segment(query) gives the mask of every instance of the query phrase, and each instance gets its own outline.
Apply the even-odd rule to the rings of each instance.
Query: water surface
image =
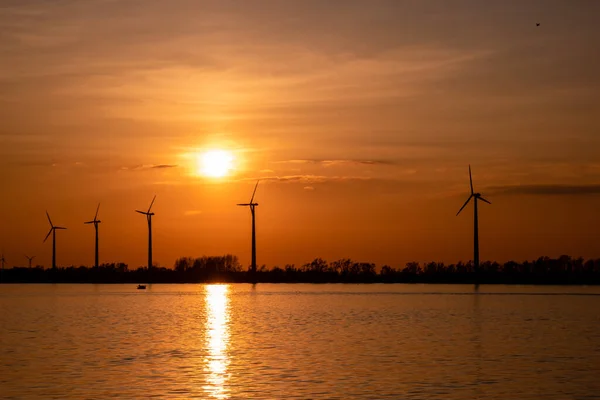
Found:
[[[0,398],[78,399],[123,398],[282,399],[286,398],[319,399],[575,399],[600,398],[600,287],[571,287],[483,286],[476,293],[471,286],[447,285],[319,285],[297,284],[219,285],[153,285],[143,292],[132,285],[0,285]]]

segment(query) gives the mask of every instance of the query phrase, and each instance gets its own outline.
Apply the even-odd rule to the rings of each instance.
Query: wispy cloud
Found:
[[[122,170],[133,171],[139,171],[155,169],[162,169],[175,168],[179,165],[171,164],[142,164],[144,165],[127,166],[121,167]]]
[[[391,165],[396,164],[390,160],[378,160],[356,159],[293,159],[289,160],[276,161],[273,163],[282,164],[317,164],[325,166],[346,165]]]
[[[316,189],[312,186],[306,186],[302,189],[309,191],[312,191]]]
[[[177,165],[171,164],[161,164],[157,165],[154,165],[150,167],[153,168],[160,169],[167,168],[172,168],[177,167]]]
[[[247,178],[241,179],[244,181],[255,181],[258,179],[262,182],[269,182],[267,181],[286,183],[304,183],[309,184],[316,183],[335,182],[358,181],[368,181],[374,179],[370,177],[350,176],[332,176],[316,175],[306,174],[304,175],[296,175],[274,176],[267,176],[259,178]]]
[[[86,168],[92,166],[88,163],[86,163],[79,161],[73,161],[75,162],[60,160],[62,161],[44,160],[35,160],[29,161],[15,161],[10,164],[25,167],[46,167],[57,168],[59,167],[64,169],[67,168]]]
[[[600,184],[578,185],[548,184],[536,184],[532,185],[509,185],[492,187],[488,188],[489,192],[497,194],[518,195],[593,195],[600,194]]]

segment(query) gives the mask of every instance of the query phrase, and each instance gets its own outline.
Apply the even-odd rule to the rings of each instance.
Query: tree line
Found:
[[[449,264],[434,262],[425,263],[409,262],[402,267],[396,268],[386,265],[379,267],[372,263],[342,259],[330,262],[320,258],[299,266],[292,264],[268,268],[263,264],[253,276],[249,268],[243,268],[236,256],[228,254],[222,256],[184,257],[177,259],[173,268],[158,267],[130,269],[126,263],[101,264],[98,268],[82,266],[59,267],[55,269],[16,267],[1,271],[0,282],[8,283],[206,283],[262,282],[267,283],[458,283],[505,284],[600,284],[600,259],[574,258],[564,255],[557,258],[541,257],[532,261],[499,263],[490,261],[482,262],[476,274],[472,262]]]

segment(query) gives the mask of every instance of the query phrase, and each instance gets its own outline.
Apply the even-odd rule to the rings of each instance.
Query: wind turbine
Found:
[[[252,219],[252,252],[251,269],[252,275],[254,278],[256,271],[256,248],[255,225],[255,208],[259,204],[253,202],[259,181],[257,181],[251,199],[249,203],[245,203],[237,204],[239,206],[247,206],[250,208]]]
[[[95,229],[95,268],[98,269],[98,258],[99,260],[98,253],[98,224],[102,222],[101,221],[97,219],[99,210],[100,204],[98,204],[97,210],[93,220],[86,222],[83,223],[86,224],[93,224]]]
[[[477,205],[479,200],[489,204],[492,203],[482,197],[480,193],[475,193],[473,188],[471,168],[469,164],[469,173],[471,194],[467,200],[460,209],[456,215],[458,216],[460,213],[467,205],[471,199],[474,199],[474,268],[476,275],[476,280],[479,269],[479,249],[478,226],[478,209]]]
[[[45,242],[52,233],[53,237],[52,258],[52,269],[56,269],[56,231],[57,229],[64,230],[68,228],[58,226],[54,226],[47,211],[46,210],[46,214],[51,227],[48,233],[43,242]]]
[[[25,257],[28,259],[29,265],[30,270],[32,267],[32,260],[36,257],[35,255],[30,257],[30,256],[25,255]]]
[[[5,265],[5,263],[4,253],[2,250],[2,254],[0,258],[1,268],[3,272]]]
[[[151,226],[152,216],[156,214],[151,212],[151,209],[156,197],[156,194],[153,199],[147,212],[136,210],[135,211],[141,214],[142,214],[146,215],[148,224],[148,235],[149,233],[148,240],[148,269],[149,271],[152,266],[152,224]]]

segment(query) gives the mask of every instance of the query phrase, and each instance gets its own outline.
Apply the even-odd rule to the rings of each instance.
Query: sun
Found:
[[[210,150],[198,155],[198,173],[205,176],[217,178],[226,176],[232,168],[233,156],[230,152],[222,150]]]

